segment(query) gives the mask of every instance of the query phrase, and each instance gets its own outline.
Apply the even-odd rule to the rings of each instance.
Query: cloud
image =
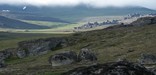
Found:
[[[4,4],[15,5],[26,5],[41,6],[74,6],[82,4],[95,7],[101,7],[114,6],[118,7],[131,6],[139,6],[148,8],[152,9],[156,9],[156,4],[155,6],[156,0],[0,0],[0,4]]]

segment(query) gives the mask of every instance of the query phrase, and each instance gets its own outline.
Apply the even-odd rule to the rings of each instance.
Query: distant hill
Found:
[[[49,28],[45,26],[39,26],[34,24],[30,24],[28,23],[22,22],[18,20],[7,18],[3,16],[0,16],[0,28],[7,28],[20,29],[38,29]]]
[[[41,7],[27,6],[27,9],[23,10],[22,8],[25,6],[12,6],[4,5],[0,5],[0,10],[9,10],[16,13],[20,14],[21,13],[28,13],[37,15],[47,17],[53,17],[65,20],[66,21],[74,22],[82,19],[86,17],[97,16],[107,16],[114,15],[112,16],[121,15],[126,15],[135,13],[146,14],[150,13],[154,13],[156,12],[155,10],[147,9],[149,8],[137,7],[124,7],[122,8],[114,7],[98,8],[88,7],[84,5],[81,5],[73,7]]]
[[[27,12],[19,12],[15,11],[17,12],[0,12],[0,15],[10,18],[16,19],[27,20],[40,21],[56,22],[67,23],[70,23],[64,20],[62,20],[58,18],[49,17],[47,16],[48,17],[40,15],[37,13],[31,12],[33,13]]]

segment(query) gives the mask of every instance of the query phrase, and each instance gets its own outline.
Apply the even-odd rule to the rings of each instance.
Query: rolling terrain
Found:
[[[21,59],[15,58],[6,59],[8,60],[6,62],[8,66],[5,71],[1,72],[3,74],[10,74],[14,75],[21,74],[25,74],[44,75],[60,75],[60,73],[67,71],[80,66],[87,66],[80,63],[63,66],[59,67],[55,67],[51,68],[51,66],[48,62],[48,59],[50,56],[63,51],[73,50],[77,52],[79,52],[79,50],[85,47],[86,48],[92,49],[97,54],[99,63],[103,63],[115,61],[119,59],[120,58],[125,58],[134,62],[138,62],[137,61],[142,53],[149,53],[154,54],[156,53],[155,48],[156,50],[156,38],[155,40],[156,34],[156,25],[154,24],[150,25],[139,26],[119,27],[113,27],[115,26],[106,29],[98,30],[93,31],[76,33],[69,35],[59,35],[59,37],[65,37],[71,40],[69,41],[74,43],[70,46],[66,47],[62,49],[56,49],[55,51],[47,52],[49,53],[44,55],[38,56],[32,56]],[[7,40],[3,40],[3,43],[0,44],[0,46],[7,46],[5,41],[10,41],[18,39],[17,37],[14,37],[14,39]],[[16,42],[12,42],[15,48],[19,40]],[[52,35],[50,36],[44,35],[44,37],[53,37],[56,35]],[[27,38],[25,37],[19,36],[19,38],[23,39],[23,40]],[[9,37],[9,35],[6,35],[10,33],[5,33],[6,37]],[[28,34],[26,35],[34,36],[34,34]],[[40,35],[42,34],[37,34]],[[39,38],[41,37],[36,37]]]
[[[40,29],[49,28],[45,26],[40,26],[33,24],[26,23],[18,20],[7,18],[3,16],[0,16],[0,28],[6,28],[19,29]]]
[[[147,9],[149,8],[137,7],[128,7],[120,8],[114,7],[98,8],[89,7],[84,5],[80,5],[75,7],[56,7],[58,8],[52,7],[39,7],[27,6],[27,9],[23,10],[23,6],[13,6],[5,5],[1,5],[0,8],[1,6],[0,10],[11,10],[9,11],[14,13],[12,14],[19,15],[19,18],[24,19],[24,18],[27,19],[31,19],[28,17],[34,17],[29,15],[33,15],[40,16],[39,19],[43,19],[42,20],[44,19],[40,18],[42,15],[42,17],[46,18],[47,17],[52,19],[50,20],[53,20],[52,18],[60,19],[64,21],[62,22],[77,22],[83,19],[88,17],[101,16],[120,16],[136,13],[144,14],[155,13],[155,10]],[[27,16],[24,15],[28,14],[27,15]],[[61,20],[57,20],[59,21]],[[121,11],[123,12],[120,12]],[[55,21],[55,19],[54,20]]]
[[[0,75],[60,75],[64,72],[66,72],[75,68],[84,66],[88,66],[93,65],[83,62],[79,62],[68,65],[53,67],[51,65],[48,61],[50,56],[61,52],[68,51],[74,51],[78,54],[82,48],[87,48],[92,50],[96,55],[98,59],[97,61],[99,64],[112,62],[116,61],[120,59],[126,59],[133,62],[137,62],[141,55],[142,54],[147,53],[152,54],[156,54],[156,19],[147,18],[147,20],[142,19],[139,23],[137,21],[135,22],[136,26],[130,25],[117,25],[108,27],[104,29],[100,27],[96,29],[92,29],[88,31],[87,30],[81,31],[73,31],[73,27],[82,25],[89,21],[94,22],[97,20],[101,22],[106,19],[110,18],[111,19],[121,18],[126,15],[134,13],[147,14],[156,12],[155,10],[139,7],[133,7],[115,8],[117,7],[98,8],[88,7],[83,5],[74,7],[57,7],[59,8],[51,7],[39,7],[27,6],[26,10],[22,10],[23,6],[18,6],[0,5],[0,10],[9,10],[9,12],[5,12],[1,11],[0,15],[0,52],[2,53],[9,48],[16,48],[11,50],[12,54],[8,58],[3,61],[7,65],[0,69]],[[18,58],[16,51],[21,48],[18,42],[32,42],[28,46],[30,45],[35,48],[32,50],[37,50],[36,47],[41,46],[42,51],[42,46],[49,45],[49,39],[53,40],[57,42],[58,37],[59,38],[67,39],[62,43],[69,43],[64,47],[60,46],[62,42],[57,45],[53,50],[47,50],[48,52],[44,54],[31,56],[27,55],[23,58]],[[24,48],[20,51],[24,50],[27,53],[29,53],[29,49]],[[34,43],[35,40],[40,42]],[[53,45],[56,42],[52,42]],[[139,25],[143,23],[144,25]],[[151,21],[151,23],[147,22]],[[152,64],[154,65],[155,66],[156,64]],[[1,65],[2,60],[0,64]]]

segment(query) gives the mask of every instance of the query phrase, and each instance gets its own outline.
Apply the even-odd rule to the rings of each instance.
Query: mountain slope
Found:
[[[20,29],[38,29],[49,28],[45,26],[40,26],[36,25],[23,22],[22,22],[18,20],[7,18],[3,16],[0,16],[0,28],[7,28]]]

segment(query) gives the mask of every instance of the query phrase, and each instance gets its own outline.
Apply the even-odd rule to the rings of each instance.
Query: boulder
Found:
[[[17,48],[8,48],[2,51],[8,52],[7,53],[8,58],[10,56],[16,56],[16,54]]]
[[[66,46],[65,42],[66,43],[65,39],[61,38],[48,38],[46,39],[39,39],[35,40],[25,41],[19,42],[19,44],[18,44],[20,49],[25,50],[27,54],[28,55],[32,56],[37,55],[45,54],[49,51],[52,50],[56,50],[54,49],[62,47]]]
[[[97,59],[96,55],[90,50],[86,48],[82,48],[84,49],[81,49],[80,53],[79,51],[78,60],[81,61],[96,61]]]
[[[0,68],[6,67],[6,63],[5,65],[4,60],[1,60],[0,63]]]
[[[143,64],[156,64],[156,55],[150,54],[141,54],[141,56],[139,60],[140,63]]]
[[[0,68],[5,67],[6,66],[4,62],[4,60],[10,57],[11,55],[11,53],[10,52],[6,50],[7,51],[0,51]]]
[[[77,54],[75,52],[71,51],[67,51],[65,52],[59,53],[52,56],[50,56],[49,61],[52,66],[58,66],[70,64],[77,61]]]
[[[22,58],[26,57],[26,53],[25,50],[21,50],[17,51],[17,56],[18,58]]]
[[[155,75],[155,74],[147,69],[143,66],[139,64],[133,63],[126,61],[118,61],[120,62],[109,63],[103,64],[99,64],[87,67],[80,67],[75,69],[62,74],[63,75]]]

